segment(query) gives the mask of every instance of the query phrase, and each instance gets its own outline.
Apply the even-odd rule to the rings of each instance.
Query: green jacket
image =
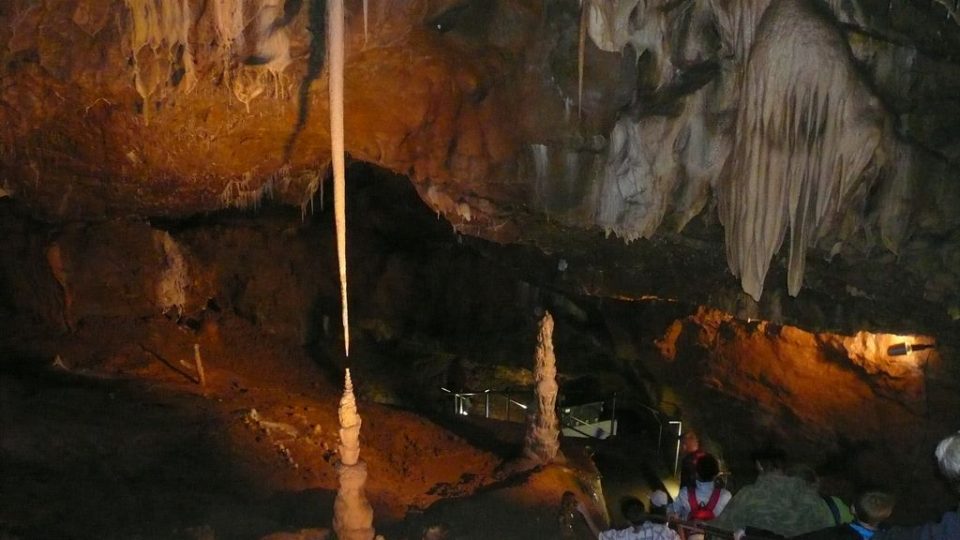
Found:
[[[835,525],[832,514],[824,501],[814,488],[804,480],[777,472],[761,474],[754,484],[746,486],[736,493],[724,510],[711,524],[731,531],[751,527],[762,529],[787,537],[791,537]]]

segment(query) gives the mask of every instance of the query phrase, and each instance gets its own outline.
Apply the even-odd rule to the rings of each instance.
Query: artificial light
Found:
[[[928,349],[935,348],[936,344],[918,344],[900,343],[889,346],[886,353],[890,356],[903,356],[915,351],[919,351]]]

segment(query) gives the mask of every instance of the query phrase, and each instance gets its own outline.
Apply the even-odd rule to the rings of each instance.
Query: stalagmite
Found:
[[[344,85],[343,81],[344,71],[344,13],[343,0],[329,0],[328,5],[328,27],[329,81],[330,125],[334,187],[334,208],[337,236],[337,248],[342,307],[342,318],[345,356],[349,356],[349,330],[346,261],[345,175],[344,136]]]
[[[544,464],[555,460],[559,447],[559,422],[555,409],[558,387],[556,380],[556,360],[553,348],[552,335],[554,324],[552,316],[547,311],[540,323],[538,342],[535,359],[536,401],[536,409],[525,439],[524,454],[528,459]]]
[[[339,450],[341,463],[347,465],[355,465],[359,459],[359,436],[362,420],[358,413],[349,368],[345,372],[344,392],[339,404],[338,412],[340,427],[340,441]]]
[[[337,466],[339,481],[339,488],[334,504],[334,515],[333,528],[339,540],[370,540],[374,538],[373,517],[373,510],[365,496],[364,487],[367,475],[366,463],[359,459],[359,434],[362,421],[358,413],[349,368],[345,374],[344,392],[339,404],[340,438],[339,450],[340,460]]]
[[[789,228],[788,292],[796,297],[802,284],[806,249],[826,234],[844,214],[856,210],[855,197],[864,197],[892,151],[888,116],[862,80],[838,28],[807,3],[799,0],[784,0],[772,3],[761,19],[745,70],[732,153],[721,181],[718,197],[720,217],[724,225],[728,265],[747,293],[759,300],[772,255],[779,250]]]

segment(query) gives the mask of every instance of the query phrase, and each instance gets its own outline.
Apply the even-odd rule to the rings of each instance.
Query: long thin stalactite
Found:
[[[329,0],[328,5],[328,35],[330,126],[334,188],[334,210],[336,226],[338,265],[341,292],[343,332],[345,355],[349,356],[349,336],[346,258],[345,174],[344,137],[344,22],[344,11],[343,0]]]

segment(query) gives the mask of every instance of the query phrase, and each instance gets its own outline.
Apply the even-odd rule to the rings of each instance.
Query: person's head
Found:
[[[642,501],[634,497],[630,497],[621,502],[621,511],[625,519],[633,525],[636,526],[640,525],[646,520],[645,512],[645,508]]]
[[[650,494],[650,514],[661,516],[666,516],[669,503],[668,495],[663,490],[656,490]]]
[[[857,498],[852,507],[853,512],[858,521],[870,526],[875,527],[879,525],[891,515],[896,501],[894,496],[888,493],[877,491],[864,491]]]
[[[681,451],[684,453],[689,453],[696,452],[700,446],[700,442],[697,434],[693,431],[687,431],[681,435],[680,441],[681,443]]]
[[[953,485],[956,491],[960,494],[960,430],[956,433],[947,437],[940,442],[937,447],[935,453],[941,471],[949,482]]]
[[[453,538],[450,528],[446,523],[438,523],[424,527],[421,537],[421,540],[452,540]]]
[[[758,472],[762,473],[776,471],[782,471],[786,463],[786,452],[779,448],[773,447],[766,447],[766,448],[753,452],[751,457],[757,468]]]
[[[716,457],[711,454],[704,454],[696,461],[696,472],[697,480],[701,482],[711,482],[716,479],[720,472],[720,467],[719,462]]]

